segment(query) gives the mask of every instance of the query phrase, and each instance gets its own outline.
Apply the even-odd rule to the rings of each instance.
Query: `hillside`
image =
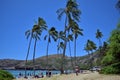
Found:
[[[81,68],[86,69],[91,68],[89,67],[96,65],[100,65],[97,63],[100,63],[100,54],[98,53],[93,53],[95,54],[84,55],[86,56],[77,57],[77,63]],[[24,69],[25,67],[25,61],[21,60],[7,59],[0,59],[0,69]],[[48,60],[48,64],[49,62],[48,66],[50,66],[47,68],[54,69],[60,69],[61,62],[62,60],[61,61],[62,54],[52,54],[54,55],[49,55]],[[43,57],[36,58],[35,63],[36,70],[37,69],[46,69],[46,56],[41,56]],[[75,64],[75,59],[72,57],[73,58],[66,56],[66,60],[63,62],[67,65],[65,65],[65,69],[71,69],[74,67],[71,65],[75,65],[74,62]],[[27,64],[28,69],[32,69],[33,65],[31,64],[33,63],[32,60],[29,60]]]

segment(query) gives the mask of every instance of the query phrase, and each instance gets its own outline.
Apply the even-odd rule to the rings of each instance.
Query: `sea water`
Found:
[[[6,70],[9,72],[16,78],[20,76],[20,74],[23,76],[25,76],[25,70]],[[38,75],[41,73],[43,73],[43,75],[46,75],[46,70],[35,70],[35,74]],[[34,71],[32,70],[27,70],[27,74],[28,76],[32,76],[34,73]],[[51,73],[54,74],[60,74],[60,71],[55,70],[51,70]]]

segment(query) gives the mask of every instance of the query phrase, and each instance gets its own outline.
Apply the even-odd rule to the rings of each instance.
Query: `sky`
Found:
[[[58,31],[63,30],[64,26],[64,16],[60,22],[57,18],[57,16],[56,11],[60,8],[64,8],[67,0],[0,0],[0,59],[13,59],[24,60],[26,56],[29,40],[26,39],[25,35],[25,31],[32,28],[36,21],[37,21],[38,17],[41,17],[46,21],[48,28],[55,26]],[[119,13],[115,7],[117,0],[77,0],[77,1],[79,4],[79,9],[81,10],[82,14],[80,15],[80,19],[79,26],[84,30],[83,32],[84,36],[79,36],[79,38],[77,40],[77,56],[82,56],[87,54],[87,52],[83,50],[87,40],[89,39],[95,42],[98,47],[98,41],[95,37],[96,30],[99,29],[103,33],[102,42],[108,40],[110,36],[111,31],[116,28],[118,21],[118,20],[120,17]],[[46,54],[47,41],[45,41],[44,42],[43,37],[46,33],[47,32],[44,32],[41,37],[41,40],[37,42],[36,54],[36,58],[43,56],[47,55]],[[57,50],[56,43],[52,41],[50,44],[49,51],[49,55],[57,53]],[[31,46],[29,58],[27,59],[32,59],[34,41],[33,41]],[[72,57],[73,55],[73,43],[71,43],[72,51]],[[69,56],[68,48],[67,47],[66,55]]]

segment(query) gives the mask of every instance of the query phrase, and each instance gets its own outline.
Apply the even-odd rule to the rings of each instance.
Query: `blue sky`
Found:
[[[40,17],[44,18],[49,28],[53,26],[56,27],[57,30],[63,30],[64,24],[64,17],[60,22],[57,18],[56,10],[60,8],[64,8],[66,3],[66,0],[0,0],[0,59],[6,58],[19,59],[25,59],[26,54],[29,40],[26,39],[25,34],[24,34],[26,30],[31,29],[36,20],[37,22],[38,17]],[[118,12],[115,7],[117,0],[77,0],[80,6],[79,7],[82,13],[80,17],[80,24],[79,22],[80,27],[84,30],[83,32],[84,36],[80,36],[77,41],[77,56],[81,56],[87,54],[83,49],[87,39],[89,39],[95,42],[97,45],[98,47],[98,41],[95,37],[95,33],[97,29],[100,29],[100,32],[101,30],[104,36],[103,35],[102,41],[107,41],[110,35],[110,32],[114,29],[115,29],[118,22],[118,19],[120,16]],[[46,44],[47,42],[43,40],[43,36],[45,33],[41,36],[41,40],[37,42],[36,57],[38,57],[46,55]],[[57,52],[56,49],[56,44],[55,42],[51,42],[49,49],[49,54],[54,54]],[[33,44],[30,46],[32,46],[30,52],[29,59],[32,59],[33,48]],[[69,54],[67,50],[66,52],[69,57]],[[72,47],[73,49],[73,43],[71,43]]]

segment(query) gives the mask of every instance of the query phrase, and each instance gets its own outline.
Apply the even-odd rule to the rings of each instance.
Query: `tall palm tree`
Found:
[[[32,39],[32,38],[35,39],[34,47],[33,58],[33,63],[34,75],[35,77],[35,65],[34,67],[35,61],[35,56],[36,44],[37,40],[39,40],[42,33],[42,31],[47,29],[46,23],[43,19],[39,17],[38,19],[38,23],[32,26],[34,27],[30,30],[27,30],[25,33],[25,34],[27,37],[28,39],[30,35],[30,38],[31,36],[30,40],[27,53],[25,65],[25,77],[27,77],[26,74],[27,58],[28,59],[30,47]]]
[[[49,31],[48,29],[48,33],[49,34],[45,35],[44,40],[48,39],[47,40],[47,44],[46,57],[47,62],[46,67],[47,71],[48,69],[48,53],[49,47],[49,43],[51,43],[51,39],[52,37],[55,42],[57,39],[58,33],[54,27],[52,27],[52,29],[51,27]]]
[[[80,29],[78,24],[73,20],[72,19],[70,24],[72,32],[74,36],[74,52],[75,62],[75,66],[77,62],[76,61],[76,41],[79,35],[83,36],[83,32],[82,34],[83,29]]]
[[[27,70],[26,72],[27,66],[27,62],[29,54],[31,43],[33,35],[33,34],[32,30],[27,30],[25,33],[26,38],[28,39],[30,36],[30,39],[27,52],[25,63],[25,79],[27,76],[26,77],[27,74]]]
[[[66,41],[65,39],[64,44],[63,55],[63,59],[64,61],[66,49],[67,41],[67,33],[66,33],[68,29],[69,31],[70,27],[68,26],[71,19],[78,21],[79,21],[80,15],[81,13],[79,9],[78,10],[78,5],[76,1],[77,0],[68,0],[65,8],[61,8],[57,10],[58,18],[60,20],[64,13],[66,15],[64,29]],[[64,73],[64,71],[65,70],[61,70],[61,73]],[[61,66],[62,68],[63,69],[63,65]]]
[[[47,26],[45,21],[41,18],[39,16],[38,21],[38,23],[34,25],[32,31],[34,32],[33,35],[33,39],[35,39],[34,47],[33,56],[33,63],[34,75],[35,77],[35,58],[36,44],[37,40],[40,40],[40,37],[43,31],[43,30],[47,30]]]
[[[96,36],[96,37],[99,41],[99,46],[100,52],[101,54],[101,50],[102,44],[101,39],[103,36],[102,31],[101,33],[99,29],[97,29]]]

